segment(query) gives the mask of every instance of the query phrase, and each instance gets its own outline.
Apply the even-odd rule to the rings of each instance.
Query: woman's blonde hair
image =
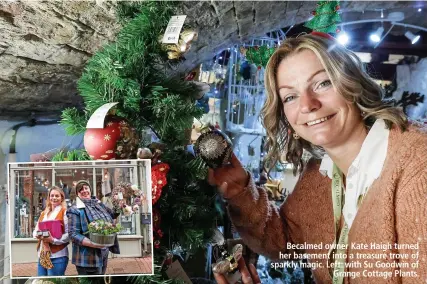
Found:
[[[368,75],[361,60],[355,54],[333,40],[317,35],[306,34],[298,37],[286,39],[274,53],[269,60],[265,72],[265,83],[267,94],[267,98],[261,112],[263,123],[267,133],[267,140],[266,147],[268,151],[265,167],[270,168],[280,161],[280,154],[286,153],[286,161],[294,165],[294,176],[298,171],[302,173],[303,167],[302,155],[304,149],[319,159],[323,153],[323,149],[301,138],[293,139],[293,132],[285,116],[277,85],[277,72],[279,64],[287,57],[303,50],[311,50],[318,57],[325,69],[335,89],[350,103],[355,103],[363,115],[364,124],[368,127],[372,126],[376,119],[384,119],[389,129],[394,124],[403,131],[407,128],[407,118],[401,109],[394,107],[392,102],[385,102],[382,88]]]
[[[52,186],[48,191],[48,196],[45,210],[44,211],[45,216],[46,216],[55,208],[52,208],[52,204],[50,200],[50,195],[52,190],[58,191],[60,193],[62,200],[62,205],[61,203],[62,208],[66,209],[67,208],[67,204],[66,204],[64,191],[59,187],[57,186]]]

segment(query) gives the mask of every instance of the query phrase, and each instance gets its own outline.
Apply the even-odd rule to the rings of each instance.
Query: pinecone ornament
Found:
[[[203,159],[210,168],[218,168],[228,164],[230,162],[232,154],[232,143],[228,136],[224,133],[218,129],[213,129],[201,134],[197,140],[194,146],[195,153]]]

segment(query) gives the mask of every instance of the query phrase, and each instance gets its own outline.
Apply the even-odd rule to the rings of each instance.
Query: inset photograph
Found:
[[[9,225],[10,240],[11,278],[72,276],[129,275],[153,275],[152,238],[151,160],[111,160],[107,161],[51,162],[29,163],[8,163],[8,182],[10,201],[10,216]]]

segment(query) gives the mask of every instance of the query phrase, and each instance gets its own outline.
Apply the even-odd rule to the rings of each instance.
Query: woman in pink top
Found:
[[[46,208],[41,214],[33,232],[33,237],[38,239],[37,249],[39,258],[38,265],[38,276],[64,276],[68,263],[69,258],[68,249],[69,240],[68,231],[68,219],[65,213],[66,213],[67,207],[65,201],[65,195],[61,188],[54,186],[48,192],[48,198]],[[39,223],[45,221],[51,221],[53,220],[57,220],[61,223],[62,235],[59,239],[55,238],[51,235],[46,236],[40,235]]]

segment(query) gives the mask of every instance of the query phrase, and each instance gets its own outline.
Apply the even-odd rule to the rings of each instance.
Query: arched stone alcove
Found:
[[[114,40],[120,28],[115,16],[115,1],[17,1],[0,1],[0,32],[3,36],[0,40],[0,119],[16,119],[27,118],[31,112],[44,116],[49,115],[57,116],[66,107],[81,105],[81,97],[77,94],[76,83],[86,62],[95,52],[105,44]],[[311,11],[315,9],[315,1],[184,1],[178,3],[178,13],[187,15],[186,23],[198,29],[199,36],[186,56],[186,60],[179,66],[178,71],[188,71],[199,63],[211,59],[214,54],[234,44],[243,43],[254,37],[261,36],[270,31],[303,23],[311,17]],[[341,1],[341,9],[344,18],[359,19],[365,18],[381,9],[398,10],[413,8],[416,2],[388,1]]]

